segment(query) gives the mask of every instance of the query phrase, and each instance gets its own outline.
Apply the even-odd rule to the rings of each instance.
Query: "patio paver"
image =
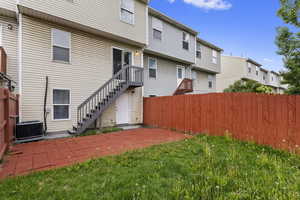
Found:
[[[140,129],[129,130],[118,132],[98,135],[51,140],[14,145],[11,153],[5,157],[3,164],[0,167],[0,179],[6,178],[12,176],[24,175],[36,171],[58,168],[71,165],[77,163],[83,162],[90,159],[123,153],[130,150],[139,149],[158,144],[181,140],[192,137],[183,134],[167,130],[160,129],[156,129],[138,128]]]

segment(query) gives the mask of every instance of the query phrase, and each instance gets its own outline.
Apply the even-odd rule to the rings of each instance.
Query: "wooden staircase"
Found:
[[[176,90],[173,95],[175,96],[176,95],[184,95],[182,94],[193,92],[193,81],[194,80],[185,78],[180,84]]]
[[[77,113],[77,125],[73,127],[72,131],[69,132],[72,134],[81,134],[94,123],[113,102],[123,93],[128,89],[132,88],[141,87],[143,86],[143,68],[139,67],[131,66],[125,66],[109,80],[88,98],[80,105],[78,106]]]

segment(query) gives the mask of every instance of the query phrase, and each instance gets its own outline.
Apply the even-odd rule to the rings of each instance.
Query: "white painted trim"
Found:
[[[149,55],[148,60],[148,70],[147,68],[148,72],[148,79],[157,79],[158,77],[158,59],[157,58],[151,57]],[[156,69],[156,77],[155,78],[151,77],[150,78],[149,68],[150,70],[150,61],[149,63],[150,60],[151,59],[155,60],[156,63],[155,68],[151,68],[152,69]]]
[[[71,89],[67,88],[52,88],[51,97],[51,109],[52,121],[70,121],[72,119],[71,114],[72,114],[71,110],[72,100]],[[54,104],[53,100],[53,96],[54,90],[68,90],[69,92],[69,104]],[[54,119],[54,106],[56,105],[69,105],[69,118],[67,119]]]
[[[123,65],[124,57],[123,53],[126,52],[130,52],[132,57],[132,65],[134,65],[135,61],[134,63],[135,57],[134,52],[130,50],[119,47],[113,46],[111,48],[111,57],[112,71],[112,75],[114,71],[113,60],[113,51],[114,49],[121,50],[122,52],[122,67]]]
[[[0,24],[0,46],[3,46],[3,34],[4,36],[3,31],[3,26],[4,25]]]
[[[71,64],[72,62],[72,52],[71,54],[72,48],[72,44],[71,40],[72,36],[71,32],[66,31],[59,29],[55,28],[51,28],[51,61],[54,62],[58,62],[64,64]],[[62,61],[56,60],[54,60],[53,55],[53,45],[54,47],[53,38],[54,40],[53,35],[53,30],[58,30],[63,32],[68,33],[69,37],[69,62]],[[67,47],[59,46],[57,47],[65,48]]]
[[[150,45],[149,44],[149,16],[148,12],[149,8],[147,4],[146,9],[146,46]]]
[[[22,14],[17,15],[19,16],[19,20],[18,35],[18,77],[19,101],[19,121],[22,122],[22,103],[23,95],[22,91],[23,87],[22,80],[23,82],[22,72],[23,68],[22,63],[22,55],[23,45],[22,47],[23,39],[22,37],[23,33],[23,18]]]

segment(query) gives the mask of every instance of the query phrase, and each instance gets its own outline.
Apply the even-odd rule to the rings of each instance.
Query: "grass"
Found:
[[[0,183],[0,197],[5,200],[40,199],[46,200],[67,199],[125,199],[157,199],[161,200],[166,199],[183,200],[187,199],[204,200],[229,200],[233,199],[254,200],[264,199],[277,200],[292,200],[300,199],[300,156],[249,143],[240,142],[233,140],[229,137],[213,137],[202,135],[191,139],[169,144],[160,145],[137,151],[129,152],[122,155],[94,160],[70,167],[51,171],[37,173],[24,177],[20,177],[6,180]]]
[[[93,135],[102,134],[108,133],[121,131],[123,130],[122,128],[114,127],[110,127],[108,128],[104,128],[100,130],[98,129],[89,130],[82,134],[78,135],[79,137],[84,136],[89,136]]]

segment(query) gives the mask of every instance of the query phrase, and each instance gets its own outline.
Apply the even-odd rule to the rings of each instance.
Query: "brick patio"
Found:
[[[11,154],[6,156],[2,165],[0,168],[0,179],[1,179],[11,176],[25,175],[35,171],[39,171],[62,167],[86,161],[87,160],[104,156],[120,154],[129,150],[139,149],[153,145],[180,140],[191,137],[186,135],[162,129],[151,129],[141,128],[139,129],[130,130],[107,134],[82,137],[61,139],[51,140],[21,144],[13,146]]]

